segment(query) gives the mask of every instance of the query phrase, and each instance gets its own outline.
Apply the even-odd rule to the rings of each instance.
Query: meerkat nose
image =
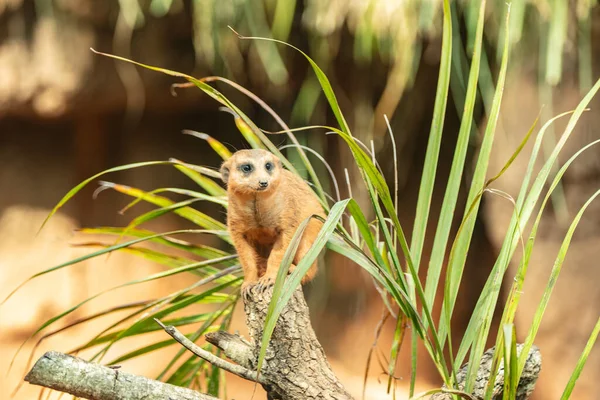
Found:
[[[266,181],[259,181],[259,184],[261,188],[266,188],[268,186],[268,182]]]

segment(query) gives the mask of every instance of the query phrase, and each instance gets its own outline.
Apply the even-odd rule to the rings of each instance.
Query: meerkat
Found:
[[[239,150],[221,165],[220,172],[223,180],[227,187],[228,199],[227,225],[233,244],[237,251],[244,275],[244,287],[257,282],[266,286],[274,283],[282,260],[296,230],[302,221],[314,214],[325,218],[324,211],[317,197],[306,182],[298,176],[284,168],[280,159],[267,150]],[[290,273],[311,247],[322,225],[321,221],[313,217],[305,230],[290,268]],[[317,272],[316,260],[302,279],[303,284],[311,280]]]

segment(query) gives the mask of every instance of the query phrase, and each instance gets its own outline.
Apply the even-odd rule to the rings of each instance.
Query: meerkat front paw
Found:
[[[240,290],[241,296],[244,302],[245,302],[249,301],[252,297],[252,295],[251,291],[254,286],[257,282],[252,282],[244,281],[241,286]]]
[[[267,288],[272,287],[275,283],[276,275],[265,274],[265,275],[258,279],[257,288],[259,291],[264,292]]]

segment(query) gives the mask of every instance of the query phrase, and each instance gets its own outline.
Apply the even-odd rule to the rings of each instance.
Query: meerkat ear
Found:
[[[230,171],[230,163],[229,161],[225,161],[222,165],[220,169],[220,171],[221,177],[223,182],[227,184],[228,182],[229,175]]]
[[[277,165],[279,168],[283,168],[283,164],[280,158],[276,157],[277,161]]]

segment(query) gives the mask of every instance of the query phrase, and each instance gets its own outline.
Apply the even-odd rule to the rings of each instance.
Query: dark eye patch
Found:
[[[265,165],[265,169],[269,172],[273,170],[274,168],[274,164],[270,162],[267,162]]]
[[[247,173],[248,173],[252,172],[254,168],[252,164],[246,163],[247,164],[242,164],[239,168],[242,172]]]

